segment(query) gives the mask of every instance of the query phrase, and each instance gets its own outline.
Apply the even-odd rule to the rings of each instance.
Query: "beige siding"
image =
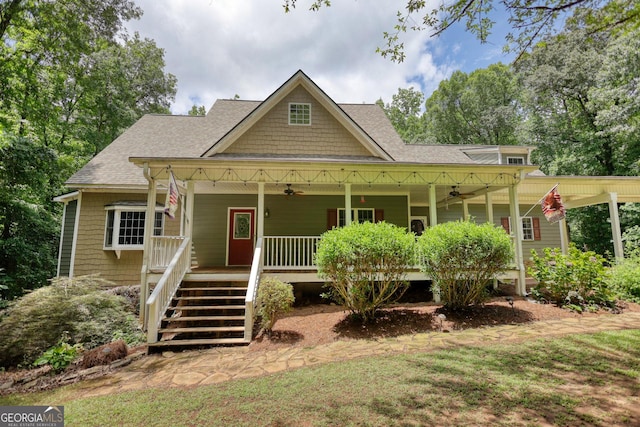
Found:
[[[330,155],[371,156],[370,152],[366,149],[302,87],[298,87],[228,148],[223,152],[230,153],[255,154],[259,153],[270,154],[303,155]],[[288,125],[289,102],[306,103],[311,103],[311,125]]]
[[[118,285],[139,284],[142,261],[142,250],[121,251],[121,258],[117,258],[115,252],[103,249],[106,216],[105,205],[119,201],[127,200],[131,201],[136,200],[146,201],[147,194],[83,193],[82,198],[80,218],[78,226],[78,233],[74,269],[74,276],[93,274],[99,273],[100,277],[114,282]],[[174,221],[165,217],[164,230],[164,235],[178,235],[180,221],[178,215]],[[158,195],[158,200],[163,199],[163,196]]]

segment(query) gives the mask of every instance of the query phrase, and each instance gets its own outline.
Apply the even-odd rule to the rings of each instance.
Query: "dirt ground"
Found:
[[[250,345],[250,349],[256,351],[281,348],[287,346],[311,347],[339,340],[349,340],[383,338],[429,331],[448,331],[506,324],[513,324],[573,317],[597,316],[611,312],[604,310],[594,313],[586,312],[582,314],[560,308],[551,304],[540,304],[531,299],[516,296],[512,287],[506,286],[499,289],[492,298],[483,305],[469,310],[463,313],[451,313],[438,304],[429,301],[432,295],[421,296],[418,292],[404,296],[403,301],[388,309],[381,310],[375,321],[365,325],[351,317],[343,307],[332,304],[320,303],[299,307],[276,322],[272,335],[268,337],[259,333]],[[640,311],[640,304],[624,303],[617,309],[621,311]],[[513,306],[508,302],[507,297],[512,298]]]

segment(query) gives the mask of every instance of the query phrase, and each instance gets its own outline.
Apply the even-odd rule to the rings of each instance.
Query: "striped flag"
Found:
[[[547,220],[551,223],[555,223],[565,218],[566,212],[564,205],[562,203],[561,197],[557,190],[557,184],[553,189],[548,192],[546,196],[542,200],[541,207],[544,215]]]
[[[175,213],[177,209],[179,194],[178,186],[172,171],[170,171],[169,182],[169,186],[166,197],[165,203],[164,212],[169,218],[174,219],[175,217]]]

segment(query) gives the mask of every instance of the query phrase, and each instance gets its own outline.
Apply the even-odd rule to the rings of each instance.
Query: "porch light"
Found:
[[[360,199],[360,203],[362,203],[362,204],[366,203],[365,196],[363,195],[361,195]]]
[[[270,216],[270,212],[269,208],[266,208],[264,212],[264,216],[265,218],[269,218]]]

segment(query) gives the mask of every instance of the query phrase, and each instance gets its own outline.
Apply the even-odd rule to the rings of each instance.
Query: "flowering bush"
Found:
[[[569,248],[567,256],[563,254],[559,248],[544,248],[544,256],[539,256],[536,251],[532,251],[532,259],[533,265],[528,272],[539,282],[533,289],[532,293],[537,299],[554,303],[560,306],[569,306],[576,309],[596,305],[612,305],[614,301],[613,295],[607,284],[608,272],[605,259],[601,256],[592,251],[583,252],[579,250],[572,244]]]

